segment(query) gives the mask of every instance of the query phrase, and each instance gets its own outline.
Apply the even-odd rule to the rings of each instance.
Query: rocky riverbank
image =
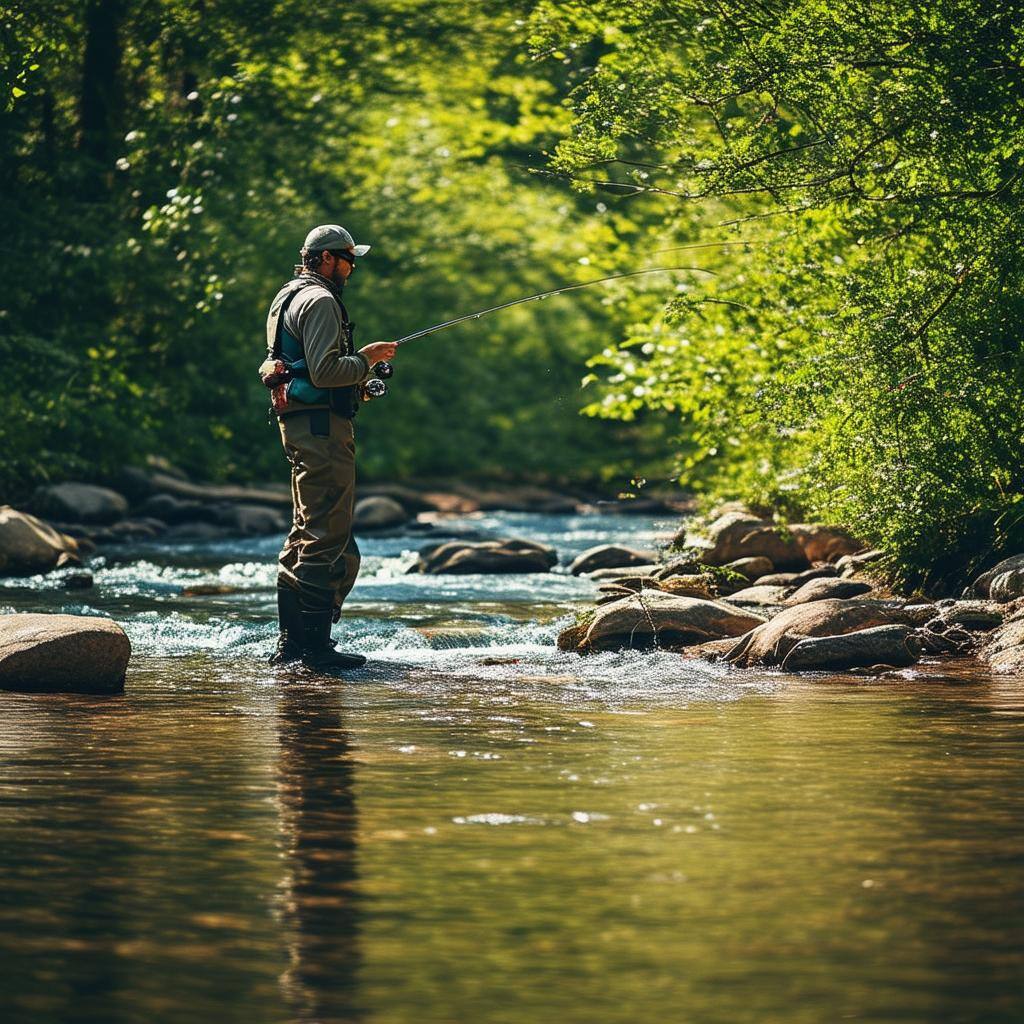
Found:
[[[759,517],[742,506],[731,505],[704,519],[689,519],[676,535],[673,556],[645,565],[649,553],[602,549],[585,553],[576,562],[599,582],[596,605],[560,634],[558,647],[581,654],[626,648],[674,650],[686,656],[728,661],[738,667],[777,667],[784,671],[852,671],[879,674],[913,665],[925,656],[983,659],[997,672],[1024,672],[1024,554],[1005,558],[968,585],[960,599],[898,596],[890,591],[871,567],[884,556],[842,530],[820,524],[781,523]]]
[[[406,559],[396,571],[423,575],[485,577],[492,575],[552,574],[552,587],[538,580],[537,593],[559,592],[558,577],[576,576],[595,583],[595,602],[558,636],[558,648],[581,655],[629,649],[656,649],[685,657],[727,661],[738,668],[883,673],[912,666],[922,658],[981,658],[1001,673],[1024,670],[1024,555],[1007,558],[969,584],[960,599],[897,595],[885,586],[879,568],[882,555],[841,529],[814,523],[779,523],[736,505],[724,506],[703,520],[694,516],[686,502],[603,501],[597,496],[528,487],[481,488],[424,481],[362,486],[355,531],[366,538],[395,538]],[[45,587],[87,590],[110,557],[153,543],[157,554],[200,541],[200,549],[235,539],[284,535],[291,504],[285,488],[203,484],[161,468],[125,471],[120,490],[72,481],[40,488],[24,508],[0,507],[0,576],[44,575]],[[636,511],[682,525],[657,545],[604,543],[585,551],[576,543],[568,553],[528,536],[551,516],[586,522],[589,513]],[[222,597],[237,593],[237,584],[218,581],[184,585],[185,598]],[[624,520],[604,518],[603,537],[629,537]]]

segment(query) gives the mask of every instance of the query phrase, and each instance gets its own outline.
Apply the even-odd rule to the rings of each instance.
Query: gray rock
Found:
[[[774,564],[767,558],[760,556],[739,559],[729,563],[724,567],[744,576],[748,581],[753,582],[757,581],[761,578],[774,572]]]
[[[754,586],[738,590],[729,595],[730,601],[734,603],[764,606],[782,605],[787,588],[780,586],[766,586],[758,584]]]
[[[150,496],[136,510],[138,517],[153,518],[172,525],[177,523],[201,521],[214,522],[216,514],[212,507],[199,501],[180,498],[173,495],[160,493]]]
[[[843,576],[850,576],[860,571],[866,566],[883,558],[885,554],[876,548],[868,551],[840,557],[835,564],[837,571]]]
[[[873,590],[870,584],[859,581],[837,578],[815,578],[803,584],[784,601],[785,606],[791,606],[811,602],[829,599],[849,599],[861,596]]]
[[[976,632],[987,632],[1001,625],[1004,620],[1004,610],[998,603],[987,601],[972,601],[956,601],[941,608],[938,619],[944,627],[953,626]]]
[[[227,529],[232,535],[251,536],[259,536],[284,532],[288,525],[285,515],[280,510],[262,505],[232,504],[221,504],[215,508],[217,524]]]
[[[705,568],[699,560],[690,555],[675,556],[658,569],[655,574],[658,579],[666,580],[678,576],[687,576],[699,573]]]
[[[782,671],[841,670],[878,665],[904,667],[914,664],[920,659],[922,644],[907,625],[895,624],[868,628],[838,635],[808,637],[796,642],[781,664]]]
[[[355,504],[354,529],[358,532],[368,532],[395,528],[409,522],[411,517],[408,511],[393,497],[382,495],[363,497]]]
[[[990,596],[990,585],[995,578],[1013,570],[1024,569],[1024,554],[1017,554],[1004,559],[976,579],[973,586],[974,594],[979,597],[986,598]]]
[[[657,552],[636,549],[614,544],[603,544],[591,548],[578,555],[569,566],[569,572],[574,575],[588,574],[598,570],[620,568],[643,565],[650,565],[658,562]]]
[[[211,541],[224,539],[235,535],[233,530],[229,527],[203,521],[178,523],[170,527],[164,535],[164,539],[169,540],[202,541]]]
[[[654,590],[642,592],[597,608],[590,618],[560,633],[557,643],[560,649],[587,653],[628,648],[646,649],[653,646],[674,649],[725,637],[736,637],[764,621],[763,617],[723,603],[669,594]]]
[[[31,575],[50,571],[55,568],[79,563],[79,545],[74,539],[63,534],[36,517],[13,509],[9,506],[0,506],[0,575]]]
[[[59,582],[61,587],[68,590],[90,589],[94,584],[94,578],[92,573],[88,571],[74,571],[62,576]]]
[[[39,487],[32,497],[32,507],[42,515],[55,519],[71,520],[88,524],[107,524],[123,518],[128,511],[128,500],[117,492],[105,487],[75,482],[68,482]]]
[[[425,547],[420,552],[420,558],[410,571],[431,574],[503,574],[548,572],[557,562],[557,553],[553,548],[525,540],[508,539],[475,543],[459,541],[450,541]]]
[[[878,626],[898,624],[909,625],[908,617],[901,607],[880,601],[831,599],[816,601],[787,608],[766,623],[753,629],[740,639],[727,658],[730,662],[741,667],[780,665],[793,647],[802,639],[809,636],[834,636]]]
[[[1005,604],[1024,595],[1024,567],[1007,570],[992,578],[989,588],[989,595],[993,601]]]
[[[1018,609],[1009,616],[1003,624],[989,633],[979,653],[995,672],[1020,675],[1024,673],[1024,609]]]
[[[641,564],[626,568],[614,568],[600,569],[587,573],[587,578],[596,581],[604,581],[625,578],[649,577],[653,579],[660,566],[656,564],[645,565]]]
[[[42,693],[69,692],[107,694],[123,691],[125,674],[131,652],[130,642],[119,624],[105,618],[67,615],[17,614],[0,616],[0,689]]]

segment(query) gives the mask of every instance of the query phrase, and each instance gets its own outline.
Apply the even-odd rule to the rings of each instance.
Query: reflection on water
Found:
[[[282,976],[282,988],[293,1020],[327,1022],[358,1020],[356,979],[359,966],[359,929],[357,871],[357,811],[353,788],[354,770],[348,739],[334,688],[314,685],[287,685],[282,691],[277,707],[280,750],[279,788],[282,839],[286,872],[281,893],[282,923],[288,946],[289,966]]]
[[[97,569],[98,588],[80,595],[49,590],[45,580],[5,583],[0,600],[6,608],[90,609],[125,620],[136,650],[124,696],[101,699],[5,694],[0,729],[0,1004],[5,1022],[381,1022],[385,1024],[622,1024],[675,1020],[711,1024],[820,1024],[825,1021],[1015,1022],[1023,1018],[1024,802],[1020,756],[1024,703],[1022,683],[961,666],[928,664],[876,681],[853,677],[799,679],[632,652],[582,659],[554,650],[554,632],[593,584],[572,578],[446,579],[401,576],[408,537],[368,543],[368,575],[355,591],[346,640],[373,653],[372,665],[341,684],[274,676],[261,660],[273,634],[272,545],[266,541],[136,553]],[[616,534],[610,525],[578,517],[493,518],[500,530],[556,541],[565,554]],[[183,596],[183,585],[228,579],[236,593]],[[628,520],[634,543],[652,544],[657,528]]]

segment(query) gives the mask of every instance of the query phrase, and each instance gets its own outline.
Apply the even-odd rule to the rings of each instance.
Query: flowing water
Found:
[[[595,585],[563,575],[476,578],[403,576],[419,539],[397,537],[364,542],[364,569],[345,617],[346,640],[374,661],[344,682],[278,677],[261,662],[273,641],[274,540],[135,549],[99,563],[92,591],[62,592],[45,580],[3,581],[0,610],[58,610],[112,615],[127,626],[135,651],[123,697],[4,695],[0,735],[0,1014],[10,1022],[443,1022],[559,1024],[909,1022],[1017,1022],[1024,1018],[1024,792],[1021,756],[1024,686],[974,668],[923,665],[882,680],[740,672],[660,653],[605,654],[585,660],[555,651],[553,637]],[[552,542],[564,557],[604,539],[653,544],[659,525],[633,518],[494,515],[467,524]]]

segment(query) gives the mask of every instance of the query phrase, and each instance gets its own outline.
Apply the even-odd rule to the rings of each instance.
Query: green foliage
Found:
[[[255,370],[263,358],[263,324],[269,300],[290,273],[303,237],[312,224],[339,220],[375,246],[346,295],[363,344],[587,274],[587,254],[613,244],[616,235],[593,202],[527,172],[570,124],[559,74],[526,60],[517,18],[528,16],[529,4],[362,0],[340,6],[259,0],[198,5],[182,0],[60,0],[52,4],[7,5],[0,27],[5,89],[0,119],[0,213],[6,228],[0,259],[7,286],[0,314],[0,349],[12,378],[6,394],[0,491],[16,497],[41,479],[114,474],[119,467],[157,453],[204,477],[283,478],[285,467]],[[364,475],[435,474],[628,478],[658,446],[659,431],[581,420],[578,381],[597,339],[618,336],[618,310],[583,292],[583,297],[533,305],[408,346],[398,358],[392,396],[365,409],[358,420]]]
[[[654,311],[641,295],[624,302],[629,331],[594,357],[596,397],[588,412],[629,421],[645,410],[677,424],[680,480],[689,485],[844,523],[889,550],[904,583],[955,576],[997,550],[1019,549],[1024,539],[1021,403],[1022,224],[1021,183],[1024,136],[1024,26],[1018,5],[943,0],[932,4],[891,0],[869,4],[807,0],[704,4],[642,0],[636,3],[542,3],[531,20],[535,53],[570,69],[574,120],[554,153],[550,169],[585,194],[603,193],[614,212],[629,208],[630,234],[650,250],[699,241],[717,245],[685,254],[716,274],[707,281],[680,282],[678,299]]]

